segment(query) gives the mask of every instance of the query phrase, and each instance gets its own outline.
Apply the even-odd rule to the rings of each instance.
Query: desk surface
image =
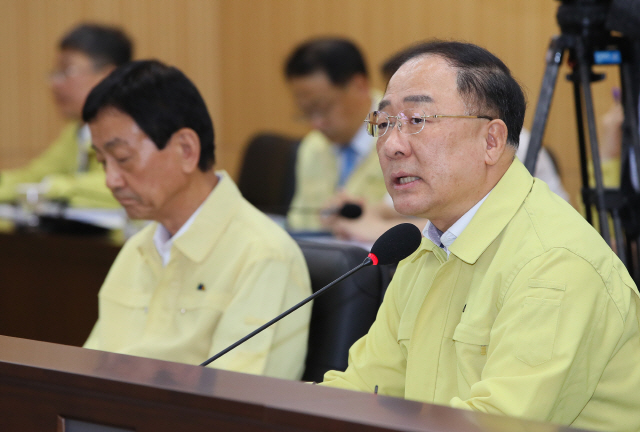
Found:
[[[195,431],[227,430],[250,431],[359,431],[387,431],[391,430],[473,432],[503,431],[554,432],[576,430],[550,425],[470,412],[383,396],[321,387],[303,383],[237,373],[46,343],[0,336],[0,427],[4,431],[53,431],[61,418],[74,419],[131,430],[156,432],[182,430]]]

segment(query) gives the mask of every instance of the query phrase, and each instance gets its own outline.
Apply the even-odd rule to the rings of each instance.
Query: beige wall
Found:
[[[245,143],[250,136],[260,130],[279,131],[300,136],[306,128],[293,120],[295,111],[282,76],[282,63],[287,54],[302,39],[320,35],[340,35],[352,38],[361,46],[367,57],[375,84],[381,86],[378,65],[394,51],[416,41],[433,37],[462,39],[482,45],[502,58],[526,89],[530,107],[525,124],[530,127],[543,73],[545,52],[551,36],[559,32],[554,18],[558,2],[550,0],[407,0],[400,2],[376,0],[0,0],[0,168],[18,166],[44,149],[56,135],[61,125],[47,87],[46,74],[52,68],[57,39],[70,27],[82,20],[88,20],[122,25],[135,39],[137,58],[154,57],[179,67],[194,80],[208,104],[216,124],[218,165],[236,176]],[[576,138],[571,86],[563,79],[567,71],[565,66],[561,72],[546,134],[545,141],[558,157],[567,188],[575,193],[579,182]],[[603,113],[610,104],[610,87],[617,82],[617,75],[593,86],[597,114]]]

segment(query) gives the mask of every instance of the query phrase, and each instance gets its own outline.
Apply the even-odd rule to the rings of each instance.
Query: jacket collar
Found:
[[[218,241],[234,218],[243,198],[236,185],[225,171],[217,171],[219,181],[202,205],[200,211],[187,231],[174,240],[173,247],[192,261],[201,263]],[[157,254],[153,240],[153,234],[158,223],[154,223],[150,231],[150,236],[140,245],[139,250],[142,255],[149,257]]]
[[[525,200],[533,185],[533,178],[525,167],[518,159],[514,159],[511,165],[481,206],[466,228],[451,246],[449,251],[468,264],[474,264],[480,256],[502,231],[514,216]]]

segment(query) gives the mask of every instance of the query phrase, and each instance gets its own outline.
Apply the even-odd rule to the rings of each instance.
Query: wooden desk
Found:
[[[98,316],[98,292],[110,267],[120,249],[102,237],[79,237],[38,234],[0,234],[0,334],[24,338],[79,346],[83,344]]]
[[[0,428],[3,432],[24,431],[64,431],[63,422],[73,419],[139,432],[190,431],[383,431],[520,432],[568,432],[574,429],[470,412],[383,396],[327,388],[291,381],[249,375],[46,343],[0,336]]]

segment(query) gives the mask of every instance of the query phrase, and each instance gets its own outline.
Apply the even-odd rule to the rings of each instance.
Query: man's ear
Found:
[[[508,130],[506,124],[500,119],[495,119],[489,122],[486,135],[485,162],[488,165],[495,165],[500,160],[507,149],[507,142]]]
[[[174,150],[179,154],[183,171],[186,173],[190,173],[198,169],[198,164],[201,150],[199,137],[193,129],[187,127],[180,129],[173,134],[170,140]]]
[[[98,71],[99,79],[98,77],[98,82],[101,81],[109,75],[116,67],[115,65],[107,65],[103,67]]]
[[[369,94],[369,83],[368,79],[365,75],[361,74],[356,74],[349,80],[348,86],[357,91],[363,93]]]

